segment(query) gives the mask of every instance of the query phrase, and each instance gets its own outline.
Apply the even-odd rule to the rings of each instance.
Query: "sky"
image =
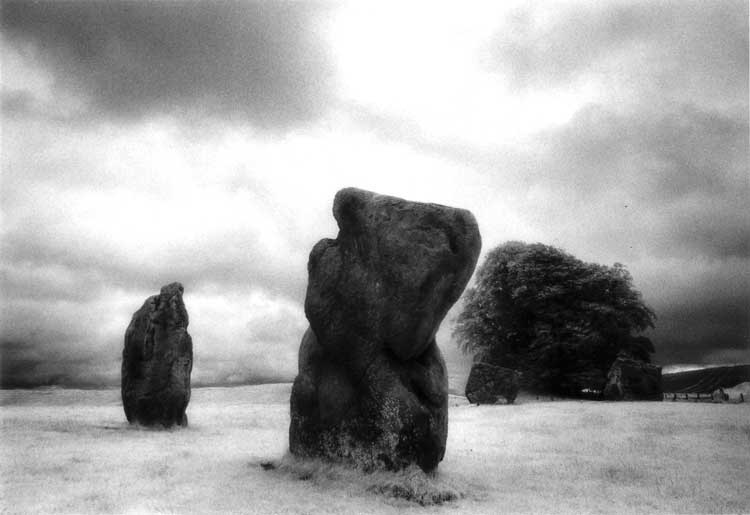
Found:
[[[165,283],[182,281],[194,345],[194,385],[291,380],[296,373],[298,344],[307,326],[303,308],[309,251],[318,240],[338,233],[330,208],[337,190],[353,186],[399,197],[470,209],[479,221],[484,253],[507,240],[546,243],[588,262],[626,265],[645,301],[657,313],[654,362],[665,365],[750,363],[750,193],[748,108],[748,6],[745,1],[666,1],[328,3],[256,2],[2,2],[2,112],[0,206],[0,377],[4,386],[119,384],[123,337],[132,314]],[[465,372],[471,357],[461,356],[450,334],[460,301],[442,324],[437,338],[453,378]]]

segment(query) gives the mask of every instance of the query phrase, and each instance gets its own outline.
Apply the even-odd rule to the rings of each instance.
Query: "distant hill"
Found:
[[[729,388],[744,382],[750,381],[750,365],[729,366],[714,367],[662,375],[662,390],[667,393],[710,393],[719,388]]]

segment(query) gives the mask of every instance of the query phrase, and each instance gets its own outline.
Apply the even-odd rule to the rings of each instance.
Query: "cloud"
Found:
[[[622,114],[602,106],[592,106],[581,112],[564,128],[538,134],[533,143],[534,152],[525,168],[537,194],[546,201],[542,208],[546,219],[559,219],[566,213],[577,214],[589,238],[598,239],[621,252],[634,245],[640,252],[663,256],[749,257],[750,223],[745,204],[750,191],[747,175],[749,155],[747,112],[728,115],[687,106],[662,107],[657,110],[649,105]],[[605,241],[613,234],[619,235],[620,242]],[[572,237],[578,232],[572,226]],[[590,218],[584,222],[585,212]]]
[[[701,100],[715,105],[747,104],[748,72],[748,5],[741,1],[704,2],[694,0],[665,2],[614,2],[591,4],[569,4],[563,7],[541,4],[517,10],[489,43],[492,67],[504,75],[517,88],[559,88],[586,81],[598,82],[611,94],[624,101],[653,97],[669,101]]]
[[[632,272],[636,286],[658,315],[656,331],[652,332],[659,362],[716,362],[722,351],[745,351],[745,360],[750,359],[750,337],[748,331],[750,296],[750,217],[747,210],[750,187],[747,177],[750,155],[747,111],[728,113],[685,105],[643,105],[624,109],[595,105],[579,112],[568,125],[536,134],[528,146],[529,154],[515,153],[517,175],[512,187],[525,189],[526,197],[513,209],[526,214],[525,220],[545,236],[541,241],[559,246],[588,261],[610,264],[623,261]]]
[[[308,325],[301,305],[295,301],[278,299],[257,290],[249,295],[226,291],[197,294],[185,298],[186,305],[191,311],[191,324],[189,328],[194,341],[195,363],[193,377],[197,384],[234,384],[265,381],[292,381],[297,371],[297,358],[299,343]]]
[[[607,264],[624,262],[633,274],[636,286],[659,315],[653,336],[657,349],[655,359],[661,362],[713,361],[730,354],[750,359],[748,331],[750,296],[737,286],[750,283],[750,219],[746,207],[750,192],[747,176],[750,156],[748,117],[746,110],[726,111],[675,103],[644,103],[626,107],[592,104],[579,111],[567,124],[536,133],[517,145],[486,149],[430,137],[402,119],[375,115],[366,110],[357,110],[357,121],[386,141],[405,141],[417,152],[438,156],[479,172],[468,176],[466,186],[475,200],[471,206],[482,228],[485,253],[503,241],[518,239],[556,245],[585,260]],[[487,193],[485,198],[475,188],[483,188]]]
[[[133,314],[149,296],[158,292],[158,286],[149,291],[127,291],[115,289],[80,300],[26,299],[13,298],[13,302],[3,302],[2,309],[3,324],[0,351],[3,387],[33,386],[47,384],[78,386],[119,385],[123,336]],[[257,290],[249,293],[229,291],[214,292],[187,288],[184,297],[190,320],[188,330],[194,342],[194,357],[193,381],[197,384],[220,384],[257,382],[263,380],[291,381],[296,373],[296,359],[299,342],[307,326],[301,306],[291,301],[275,298]]]
[[[129,318],[123,308],[128,298],[116,290],[105,296],[96,295],[80,301],[48,299],[19,299],[4,293],[0,309],[3,322],[0,340],[0,361],[2,365],[2,386],[33,386],[41,384],[82,385],[90,386],[106,384],[115,384],[119,377],[119,359],[124,332],[120,329],[127,326]]]
[[[524,226],[512,237],[529,238],[551,234],[550,220],[555,220],[554,238],[560,243],[582,247],[607,255],[636,258],[641,254],[660,256],[750,257],[750,216],[745,208],[750,189],[747,174],[750,152],[748,114],[743,110],[724,112],[683,104],[636,104],[625,109],[590,103],[578,112],[567,124],[538,132],[516,145],[502,145],[487,149],[428,136],[403,119],[376,115],[365,109],[352,109],[357,123],[383,140],[408,144],[417,152],[450,161],[477,173],[468,176],[465,187],[478,194],[483,187],[487,191],[486,203],[504,206],[504,216],[518,213]],[[488,215],[493,206],[478,202],[473,208]],[[488,228],[501,237],[497,229],[514,230],[496,221]]]
[[[2,112],[12,117],[13,115],[22,114],[26,112],[32,111],[32,105],[34,101],[33,95],[27,91],[2,91]]]
[[[331,211],[334,193],[343,186],[358,185],[411,198],[449,202],[461,175],[431,159],[408,152],[398,144],[381,145],[368,136],[341,129],[333,132],[318,130],[291,133],[281,140],[261,137],[233,126],[210,138],[195,138],[170,122],[69,127],[18,119],[9,121],[3,136],[3,170],[0,278],[2,282],[0,345],[4,384],[117,385],[123,335],[133,312],[164,284],[177,280],[183,283],[196,355],[193,377],[197,384],[289,380],[296,374],[298,344],[307,325],[302,306],[306,289],[308,253],[318,239],[337,235]]]
[[[604,5],[537,4],[527,9],[489,2],[470,10],[442,3],[426,18],[423,4],[370,6],[269,3],[4,3],[3,8],[3,103],[0,274],[3,312],[0,341],[3,381],[117,384],[123,334],[133,312],[165,282],[182,281],[196,347],[196,383],[224,383],[293,377],[298,343],[306,325],[303,313],[307,255],[317,239],[337,234],[330,205],[336,190],[352,185],[406,198],[471,209],[479,223],[486,251],[507,240],[539,241],[560,247],[589,262],[626,264],[647,301],[659,316],[653,336],[659,362],[716,362],[747,352],[750,220],[748,216],[747,6],[735,3],[612,3]],[[449,339],[454,309],[439,333],[452,373],[468,364]]]
[[[249,121],[257,127],[270,130],[283,130],[315,119],[323,113],[332,92],[333,72],[322,30],[328,6],[316,3],[252,2],[17,2],[3,3],[2,28],[11,49],[49,72],[53,83],[50,104],[64,96],[71,96],[84,104],[82,115],[127,120],[159,115],[219,118],[223,120]],[[11,112],[31,108],[33,103],[16,91],[3,100]]]
[[[535,152],[524,162],[531,202],[521,210],[535,214],[537,224],[546,226],[551,242],[589,261],[627,264],[637,287],[657,313],[656,331],[650,332],[657,349],[656,362],[715,362],[728,353],[750,359],[750,339],[747,307],[750,303],[750,221],[745,204],[750,197],[748,125],[747,111],[726,112],[685,105],[636,105],[627,110],[594,105],[582,111],[566,126],[537,134],[530,146]]]
[[[648,290],[653,303],[659,307],[657,311],[658,319],[652,337],[657,345],[657,361],[663,363],[750,363],[750,317],[747,310],[750,305],[750,259],[732,257],[721,260],[695,257],[690,259],[672,259],[657,260],[650,264],[650,270],[642,275],[640,283]]]

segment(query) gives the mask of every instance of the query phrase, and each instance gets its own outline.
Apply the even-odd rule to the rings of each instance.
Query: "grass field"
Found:
[[[0,390],[2,513],[497,513],[522,512],[545,513],[750,513],[750,404],[678,403],[616,403],[565,401],[541,402],[522,397],[517,405],[469,406],[462,397],[451,397],[448,451],[434,478],[412,469],[398,474],[363,474],[354,470],[317,463],[302,463],[286,458],[289,384],[195,389],[188,411],[190,428],[160,432],[127,427],[116,390]],[[424,506],[391,495],[409,490],[421,499],[455,498],[445,504]],[[274,470],[264,470],[260,465],[270,460],[280,465]]]

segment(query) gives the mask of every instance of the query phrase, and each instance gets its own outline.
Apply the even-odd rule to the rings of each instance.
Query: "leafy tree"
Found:
[[[467,290],[464,309],[458,319],[454,334],[462,351],[475,353],[477,359],[522,371],[526,385],[534,389],[564,395],[579,395],[583,389],[602,390],[607,372],[619,352],[625,352],[633,357],[648,362],[655,348],[647,337],[636,334],[654,326],[655,313],[643,303],[640,293],[632,286],[632,277],[623,265],[616,263],[611,267],[583,262],[557,248],[537,243],[508,242],[492,250],[478,271],[475,287]]]

